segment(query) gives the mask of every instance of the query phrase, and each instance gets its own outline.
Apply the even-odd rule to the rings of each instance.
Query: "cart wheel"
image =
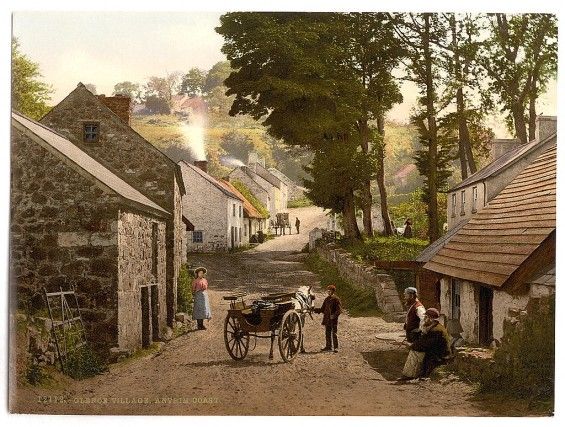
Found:
[[[296,356],[300,349],[300,344],[302,340],[302,327],[298,313],[294,310],[290,310],[285,313],[281,322],[281,325],[279,333],[279,349],[282,359],[286,362],[292,361]]]
[[[225,320],[224,327],[224,339],[226,348],[230,356],[235,360],[241,360],[245,358],[248,352],[249,346],[249,334],[241,329],[240,324],[238,319],[228,314]]]

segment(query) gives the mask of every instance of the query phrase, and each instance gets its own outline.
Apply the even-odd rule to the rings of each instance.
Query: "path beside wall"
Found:
[[[335,265],[341,277],[349,281],[354,285],[371,288],[375,292],[378,308],[384,312],[388,319],[398,321],[404,321],[405,315],[405,311],[393,279],[390,275],[378,272],[377,268],[361,264],[354,260],[351,254],[332,243],[317,245],[315,250],[323,259]]]

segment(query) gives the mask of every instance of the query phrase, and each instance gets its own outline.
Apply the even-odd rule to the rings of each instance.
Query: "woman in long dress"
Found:
[[[201,330],[205,330],[204,319],[211,319],[211,312],[209,300],[207,292],[208,286],[207,279],[204,277],[207,271],[205,267],[200,267],[195,270],[196,277],[192,285],[193,300],[194,302],[193,313],[192,318],[197,321],[198,329]]]

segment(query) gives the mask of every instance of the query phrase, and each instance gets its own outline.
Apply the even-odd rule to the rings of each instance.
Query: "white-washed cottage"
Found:
[[[504,334],[504,323],[528,307],[541,297],[555,293],[556,188],[556,143],[554,142],[543,151],[482,209],[465,222],[460,223],[450,231],[448,235],[435,244],[430,258],[423,268],[440,276],[439,298],[442,312],[447,315],[448,322],[467,342],[487,346],[499,341]]]
[[[286,175],[278,169],[272,167],[267,170],[279,179],[287,186],[288,192],[288,200],[291,201],[301,199],[305,197],[306,188],[298,185]]]
[[[216,179],[207,173],[207,161],[196,161],[194,165],[180,160],[179,165],[187,191],[183,198],[183,213],[192,223],[194,230],[187,232],[187,251],[192,252],[201,251],[205,252],[220,251],[226,251],[242,245],[245,219],[243,213],[243,202],[240,197]]]
[[[102,355],[108,356],[111,349],[132,351],[161,338],[167,326],[166,281],[166,229],[172,215],[147,197],[59,133],[17,113],[12,113],[10,255],[10,286],[20,308],[32,313],[44,310],[43,288],[48,292],[75,290],[85,326],[87,340]]]
[[[473,214],[479,211],[499,193],[515,177],[543,151],[556,142],[557,118],[552,116],[538,116],[536,124],[536,138],[525,144],[519,144],[518,140],[493,140],[491,144],[491,152],[492,162],[449,190],[447,212],[448,229],[452,229],[458,223],[467,221]]]

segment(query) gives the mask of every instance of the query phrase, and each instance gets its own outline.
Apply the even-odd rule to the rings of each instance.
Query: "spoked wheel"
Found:
[[[294,310],[289,310],[282,318],[279,334],[279,349],[282,359],[286,362],[292,361],[296,356],[300,349],[300,344],[302,341],[302,325],[298,313]]]
[[[228,314],[225,320],[224,327],[224,339],[226,348],[230,356],[235,360],[241,360],[245,358],[248,352],[250,338],[248,333],[242,330],[238,319]]]

